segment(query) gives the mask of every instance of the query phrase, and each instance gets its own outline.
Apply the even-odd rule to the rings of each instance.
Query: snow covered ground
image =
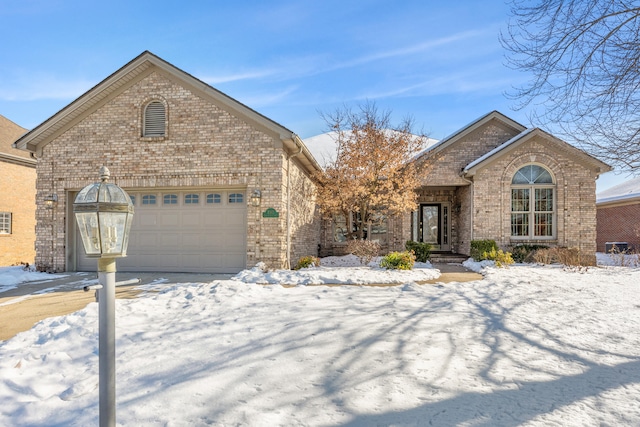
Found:
[[[128,426],[239,426],[424,426],[640,426],[640,269],[610,266],[576,271],[556,266],[519,265],[503,269],[485,267],[482,281],[428,285],[414,284],[422,278],[406,277],[397,287],[260,285],[255,282],[299,279],[300,284],[323,269],[330,271],[335,282],[344,283],[358,275],[358,283],[379,281],[377,269],[333,267],[294,272],[245,271],[234,280],[159,285],[134,300],[117,300],[117,423]],[[0,345],[0,426],[85,426],[98,424],[97,304],[69,315],[47,319]],[[435,273],[423,267],[422,276]],[[0,284],[6,271],[0,269]]]

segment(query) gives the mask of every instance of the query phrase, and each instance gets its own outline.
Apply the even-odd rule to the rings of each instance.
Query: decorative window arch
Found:
[[[153,100],[144,105],[143,116],[142,137],[162,137],[166,136],[166,107],[164,103],[158,100]]]
[[[519,169],[513,176],[511,184],[511,237],[517,239],[551,239],[555,237],[556,212],[555,205],[555,184],[553,176],[545,167],[535,164],[528,164]]]

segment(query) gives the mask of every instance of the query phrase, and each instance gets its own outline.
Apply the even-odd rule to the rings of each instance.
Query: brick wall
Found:
[[[12,234],[0,234],[0,266],[7,266],[22,263],[34,264],[35,254],[35,190],[36,172],[35,168],[6,162],[0,160],[0,212],[10,212],[12,216]]]
[[[299,259],[304,256],[318,256],[319,252],[318,245],[320,241],[320,228],[321,222],[320,215],[315,202],[315,194],[314,185],[309,176],[305,174],[299,165],[296,158],[295,157],[284,161],[284,167],[289,168],[290,172],[288,178],[285,182],[289,181],[290,191],[290,224],[289,226],[291,234],[290,249],[290,267],[295,267]],[[285,189],[283,195],[285,205],[287,195]]]
[[[513,137],[520,133],[496,120],[492,120],[484,126],[475,130],[441,151],[424,160],[422,184],[426,186],[465,186],[470,184],[460,176],[461,170],[470,163]]]
[[[577,247],[586,253],[595,255],[596,243],[595,172],[575,160],[569,153],[555,148],[547,142],[537,138],[533,138],[478,172],[474,178],[474,239],[495,239],[499,246],[506,249],[518,243],[532,243],[553,246]],[[540,164],[547,168],[555,177],[556,225],[556,235],[554,239],[520,240],[511,238],[510,221],[510,190],[512,177],[519,168],[532,163]]]
[[[179,84],[163,72],[153,71],[110,100],[45,146],[38,164],[37,202],[37,248],[36,263],[41,270],[63,271],[75,255],[67,245],[66,227],[73,226],[69,194],[97,180],[99,167],[105,165],[109,166],[113,182],[124,188],[226,187],[246,187],[248,197],[255,188],[262,191],[261,205],[257,208],[248,204],[247,223],[247,266],[251,266],[262,260],[272,267],[282,267],[285,261],[285,231],[286,206],[283,195],[284,182],[282,143],[279,136],[237,117]],[[167,133],[166,137],[142,138],[141,122],[143,106],[151,99],[160,99],[167,107]],[[59,201],[53,210],[43,209],[44,196],[51,193],[58,194]],[[279,218],[263,218],[260,213],[270,206],[280,213]],[[304,218],[297,223],[295,230],[303,229]]]
[[[640,248],[640,203],[636,203],[613,206],[601,206],[597,208],[597,252],[606,252],[606,242],[627,242],[629,247]]]

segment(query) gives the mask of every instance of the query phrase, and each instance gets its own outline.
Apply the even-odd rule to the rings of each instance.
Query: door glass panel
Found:
[[[442,245],[445,246],[449,244],[449,237],[448,233],[449,227],[449,217],[448,210],[449,212],[448,206],[442,206],[443,225],[442,230]]]
[[[438,206],[422,206],[422,212],[423,232],[422,241],[434,245],[438,245],[439,243],[438,239],[439,219],[439,211]]]

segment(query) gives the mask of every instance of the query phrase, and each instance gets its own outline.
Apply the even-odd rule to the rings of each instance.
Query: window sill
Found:
[[[163,141],[167,139],[167,138],[166,134],[165,136],[156,136],[152,137],[148,136],[144,136],[140,137],[141,142],[142,141],[149,142],[156,142]]]
[[[510,237],[510,242],[519,244],[523,243],[538,244],[557,244],[558,242],[557,237],[544,238],[516,237]]]

